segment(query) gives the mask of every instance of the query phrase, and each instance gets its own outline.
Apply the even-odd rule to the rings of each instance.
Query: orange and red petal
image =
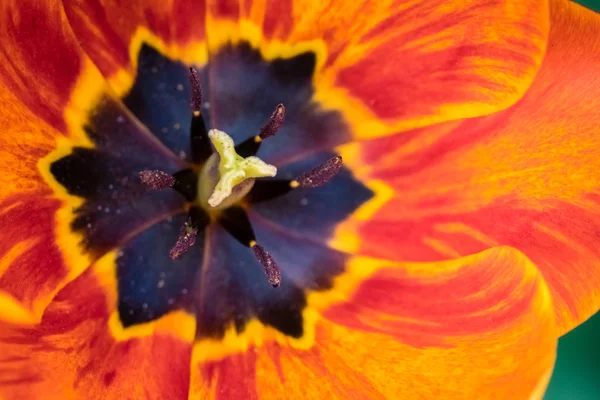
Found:
[[[44,309],[59,287],[73,271],[65,264],[56,243],[56,235],[54,231],[54,217],[61,203],[42,192],[16,193],[0,201],[0,223],[3,230],[0,236],[0,320],[5,320],[23,323],[30,323],[39,320]]]
[[[524,98],[510,110],[487,117],[443,124],[393,137],[352,145],[342,150],[355,155],[354,171],[365,179],[377,180],[380,187],[387,188],[387,198],[368,212],[368,220],[359,221],[360,216],[346,226],[354,226],[363,241],[353,250],[374,256],[403,260],[426,261],[458,257],[498,245],[509,245],[525,253],[542,272],[553,295],[559,325],[563,333],[585,320],[600,308],[600,252],[597,245],[600,238],[600,138],[598,134],[600,87],[597,71],[600,64],[600,40],[600,16],[573,3],[554,0],[552,4],[552,26],[547,56],[533,85]]]
[[[318,71],[314,78],[316,89],[315,98],[326,106],[340,109],[351,122],[358,137],[371,137],[443,121],[485,115],[508,107],[516,102],[529,87],[539,67],[545,50],[548,31],[548,4],[544,0],[508,1],[391,1],[357,1],[335,0],[316,2],[308,0],[222,1],[208,1],[207,38],[211,50],[230,42],[247,41],[260,48],[265,58],[287,57],[306,50],[317,53]]]
[[[158,0],[146,1],[135,1],[63,0],[64,7],[72,28],[85,51],[119,94],[126,92],[130,87],[136,72],[138,52],[143,43],[148,43],[175,59],[181,59],[191,63],[204,63],[207,57],[206,52],[201,44],[204,40],[205,32],[204,26],[205,12],[204,0],[197,1],[189,0],[162,1]]]
[[[496,248],[471,256],[447,262],[404,264],[359,257],[353,260],[346,275],[341,277],[334,287],[336,301],[322,310],[322,318],[317,322],[314,343],[308,349],[290,348],[283,344],[272,342],[220,360],[192,364],[192,394],[197,398],[233,399],[284,398],[348,398],[465,399],[541,398],[549,379],[555,356],[557,335],[551,298],[541,274],[525,256],[511,248]],[[365,279],[352,289],[346,284],[359,276]],[[194,361],[203,357],[196,352]],[[328,298],[321,293],[321,300]]]
[[[60,287],[87,265],[68,266],[64,261],[57,243],[56,213],[61,205],[44,179],[42,160],[55,150],[57,143],[69,136],[66,119],[67,109],[74,111],[77,105],[72,99],[72,91],[80,73],[86,64],[85,58],[70,30],[60,2],[8,1],[0,5],[0,128],[2,135],[0,146],[0,222],[2,229],[0,236],[0,319],[18,322],[38,322],[44,309]]]
[[[152,327],[140,327],[147,333],[128,336],[126,331],[113,325],[115,309],[114,287],[107,292],[106,284],[113,279],[107,271],[115,272],[113,268],[101,271],[104,267],[97,266],[83,274],[64,288],[48,307],[40,324],[31,328],[0,323],[0,396],[4,399],[123,399],[187,399],[189,387],[189,370],[191,358],[191,342],[195,329],[194,323],[184,316],[174,315],[154,323]]]
[[[33,1],[8,0],[0,4],[0,82],[36,115],[60,131],[64,131],[65,123],[63,116],[65,106],[69,102],[72,90],[85,61],[81,50],[68,25],[60,0],[53,0],[41,2]]]
[[[53,198],[51,190],[44,181],[38,169],[38,162],[54,149],[54,140],[62,135],[22,103],[15,95],[15,91],[0,80],[0,129],[2,136],[0,143],[0,225],[2,229],[0,236],[0,320],[8,320],[21,322],[32,322],[40,318],[42,311],[71,270],[64,264],[56,243],[55,214],[61,203]]]
[[[76,204],[65,205],[49,184],[49,165],[53,156],[72,146],[89,146],[81,128],[82,121],[103,82],[101,76],[86,57],[70,29],[60,1],[8,1],[0,5],[0,129],[2,136],[0,147],[0,223],[3,229],[0,235],[0,320],[31,323],[39,321],[43,311],[59,289],[88,266],[88,261],[67,263],[61,250],[65,248],[60,223],[67,225],[59,209],[70,212]],[[79,250],[74,245],[70,251],[76,254]]]

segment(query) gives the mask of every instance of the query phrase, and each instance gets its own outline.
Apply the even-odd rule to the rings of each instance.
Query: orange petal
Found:
[[[188,395],[191,342],[196,326],[185,319],[166,318],[153,324],[146,334],[129,337],[118,330],[110,328],[115,310],[114,286],[110,295],[106,295],[103,281],[109,279],[115,268],[104,271],[97,267],[87,271],[63,289],[49,306],[40,325],[26,328],[0,323],[0,397],[7,399],[58,399],[62,400],[81,399],[185,399]],[[176,327],[185,338],[170,333]]]
[[[317,325],[314,345],[306,350],[288,348],[273,342],[224,359],[192,366],[192,393],[194,398],[237,399],[275,398],[298,399],[306,398],[413,399],[507,399],[541,399],[554,363],[557,335],[550,295],[543,279],[533,264],[518,251],[508,248],[498,248],[454,261],[419,264],[404,264],[364,258],[354,259],[344,280],[351,279],[353,271],[364,275],[366,271],[373,271],[355,290],[345,293],[337,281],[338,297],[343,300],[326,309]]]
[[[183,0],[165,1],[155,0],[151,1],[139,0],[125,2],[116,0],[103,1],[95,0],[63,0],[64,6],[71,25],[86,52],[120,95],[126,92],[132,83],[136,72],[138,52],[144,43],[148,43],[174,59],[182,59],[187,62],[204,63],[208,57],[201,43],[204,39],[205,31],[204,27],[205,9],[204,1]]]
[[[516,102],[531,84],[543,57],[548,31],[548,9],[545,1],[527,0],[518,2],[481,0],[451,1],[442,0],[419,2],[405,0],[361,1],[332,0],[320,2],[305,0],[263,0],[259,1],[211,0],[208,4],[207,37],[211,51],[230,42],[247,41],[260,48],[265,58],[287,57],[305,51],[317,52],[317,66],[315,99],[328,107],[340,109],[352,124],[356,135],[360,137],[371,137],[438,122],[488,114],[508,107]]]
[[[556,1],[552,3],[552,26],[548,54],[532,88],[515,107],[492,116],[440,125],[389,138],[349,146],[342,150],[353,155],[344,158],[364,180],[379,180],[379,186],[388,188],[388,197],[370,210],[367,221],[355,220],[339,230],[356,228],[363,241],[355,250],[370,255],[401,260],[427,261],[458,257],[498,245],[510,245],[522,251],[540,268],[553,294],[558,323],[563,333],[585,320],[600,308],[600,251],[598,247],[600,227],[600,137],[598,131],[600,100],[600,80],[597,73],[600,55],[600,16],[573,3]]]

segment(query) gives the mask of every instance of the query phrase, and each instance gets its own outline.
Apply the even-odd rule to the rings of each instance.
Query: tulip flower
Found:
[[[600,77],[600,15],[565,0],[322,0],[134,0],[7,0],[0,10],[0,399],[541,399],[552,372],[558,338],[594,314],[600,308]]]

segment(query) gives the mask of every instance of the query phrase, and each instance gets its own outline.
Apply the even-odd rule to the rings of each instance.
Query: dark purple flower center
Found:
[[[306,305],[306,291],[329,289],[335,276],[343,272],[347,256],[326,246],[336,226],[373,195],[334,158],[333,147],[350,139],[349,127],[337,112],[325,110],[312,100],[315,57],[314,53],[304,53],[289,59],[263,60],[258,51],[243,44],[223,48],[193,77],[203,84],[202,99],[190,84],[188,66],[170,60],[146,45],[140,50],[137,77],[132,88],[121,101],[108,97],[102,99],[91,114],[84,128],[95,148],[77,148],[51,166],[52,174],[71,194],[85,199],[71,224],[72,232],[81,236],[82,249],[97,259],[115,250],[119,316],[125,327],[153,320],[173,310],[182,309],[197,315],[197,337],[221,337],[229,326],[234,326],[240,333],[251,319],[256,318],[290,336],[298,337],[303,335],[302,311]],[[279,172],[276,179],[259,180],[243,201],[212,216],[196,204],[198,173],[208,154],[198,124],[225,131],[233,137],[241,153],[257,152],[261,159],[277,166]],[[273,137],[273,126],[264,123],[279,102],[286,105],[285,123]],[[269,139],[259,148],[248,140],[259,134]],[[139,177],[140,171],[162,171],[167,175]],[[193,107],[201,108],[202,120],[193,117]],[[154,190],[146,185],[153,185],[177,189]],[[327,186],[318,185],[334,177]],[[173,249],[180,239],[182,248]],[[170,258],[174,250],[181,253]]]

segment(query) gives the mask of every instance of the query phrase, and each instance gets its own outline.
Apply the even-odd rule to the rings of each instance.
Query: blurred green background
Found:
[[[559,340],[558,355],[555,369],[544,400],[600,400],[600,312],[596,315]]]
[[[557,363],[544,400],[600,400],[600,312],[595,316],[559,340]],[[600,0],[579,0],[575,1],[600,13]]]
[[[578,0],[574,2],[584,5],[589,8],[593,9],[597,11],[600,11],[600,0]]]

